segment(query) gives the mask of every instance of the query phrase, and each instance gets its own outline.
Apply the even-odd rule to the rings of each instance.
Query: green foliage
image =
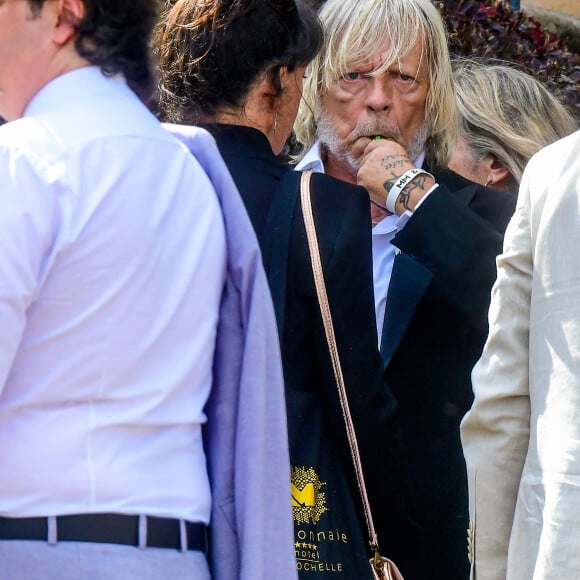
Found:
[[[443,16],[448,27],[450,52],[455,55],[507,61],[534,76],[546,85],[551,92],[567,105],[580,122],[580,56],[568,50],[561,38],[546,31],[539,21],[521,11],[513,11],[509,5],[499,0],[432,0]]]

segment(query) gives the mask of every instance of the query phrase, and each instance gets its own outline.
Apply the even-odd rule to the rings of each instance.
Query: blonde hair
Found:
[[[491,153],[505,166],[519,184],[525,166],[531,157],[542,148],[574,132],[578,128],[575,119],[560,102],[538,80],[526,73],[506,65],[487,63],[475,60],[463,59],[453,63],[460,118],[459,133],[466,141],[476,160]]]
[[[308,67],[305,77],[302,101],[294,128],[296,139],[306,151],[315,143],[317,130],[314,113],[319,104],[320,96],[345,74],[387,48],[385,59],[375,73],[383,72],[406,55],[421,41],[428,70],[430,86],[426,104],[426,118],[430,123],[430,130],[426,145],[428,161],[433,169],[446,167],[456,139],[457,113],[445,25],[441,16],[430,0],[327,0],[319,12],[325,35],[323,49]]]

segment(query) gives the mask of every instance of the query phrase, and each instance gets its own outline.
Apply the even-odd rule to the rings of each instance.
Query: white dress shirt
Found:
[[[30,103],[23,118],[0,127],[0,473],[0,515],[20,517],[94,512],[141,513],[208,522],[211,500],[201,439],[204,406],[212,384],[212,365],[219,306],[225,275],[225,237],[219,204],[206,174],[184,146],[166,132],[120,77],[107,78],[95,67],[85,67],[58,77],[43,88]]]
[[[388,290],[392,273],[395,256],[399,250],[391,243],[397,232],[401,230],[411,216],[411,212],[407,211],[400,216],[393,214],[385,217],[377,224],[373,226],[372,233],[373,272],[374,297],[378,342],[380,347]],[[296,166],[296,170],[304,171],[309,170],[316,172],[325,173],[322,158],[321,144],[318,140]],[[420,168],[424,160],[424,153],[413,163]],[[427,197],[425,195],[421,202]]]

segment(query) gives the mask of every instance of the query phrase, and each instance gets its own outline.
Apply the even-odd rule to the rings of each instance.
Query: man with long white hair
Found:
[[[295,130],[305,153],[297,168],[324,172],[368,189],[372,200],[374,277],[378,338],[388,383],[398,397],[419,522],[426,535],[429,578],[456,579],[468,577],[466,530],[468,526],[467,484],[458,427],[472,400],[470,373],[485,342],[490,289],[495,278],[495,256],[501,251],[503,233],[514,207],[515,198],[473,183],[448,170],[447,163],[456,138],[457,115],[444,22],[430,0],[327,0],[320,12],[326,36],[324,49],[306,72],[303,101]]]

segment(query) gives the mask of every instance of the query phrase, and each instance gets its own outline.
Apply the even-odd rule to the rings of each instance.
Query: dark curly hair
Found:
[[[150,41],[152,32],[159,16],[160,0],[83,0],[86,16],[76,24],[77,33],[75,44],[77,52],[92,64],[100,67],[104,73],[110,75],[122,73],[133,90],[145,100],[154,88],[154,80],[150,57]],[[47,0],[27,0],[34,15],[38,14]]]
[[[171,122],[195,123],[212,116],[225,107],[242,108],[250,88],[263,74],[271,74],[275,86],[281,91],[279,72],[282,65],[292,71],[298,66],[308,64],[321,48],[323,35],[320,23],[314,11],[305,0],[206,0],[178,0],[170,3],[154,35],[154,47],[159,66],[159,107],[163,117]]]

